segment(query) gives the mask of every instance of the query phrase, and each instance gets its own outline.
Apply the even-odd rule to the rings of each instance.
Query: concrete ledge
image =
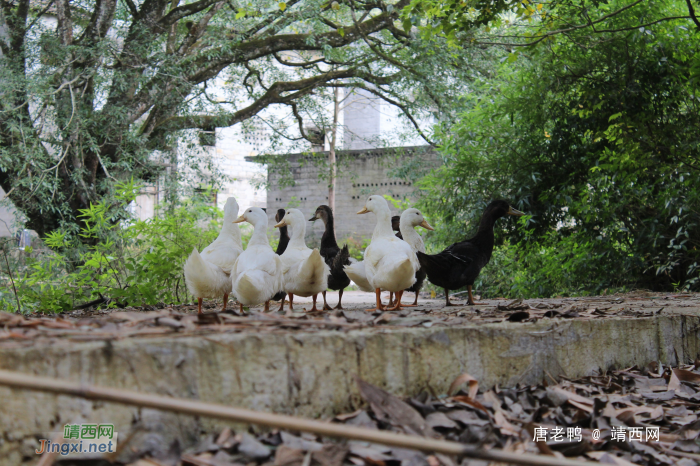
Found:
[[[317,417],[351,410],[362,404],[353,379],[356,375],[397,395],[413,395],[429,387],[436,393],[444,393],[454,378],[466,371],[479,380],[482,387],[538,383],[547,375],[577,377],[602,369],[646,364],[655,360],[667,365],[693,361],[700,353],[700,317],[693,315],[672,315],[634,319],[616,318],[585,320],[544,319],[534,323],[503,323],[423,328],[374,328],[347,332],[323,331],[314,333],[216,334],[204,337],[165,337],[71,344],[50,344],[16,349],[0,348],[0,368],[106,386],[125,388],[275,412]],[[220,428],[220,422],[58,396],[0,388],[0,457],[3,465],[23,464],[23,456],[34,462],[35,434],[61,430],[64,424],[90,421],[114,423],[122,439],[138,426],[145,428],[131,443],[136,449],[166,450],[175,438],[184,446],[192,444],[201,432]]]

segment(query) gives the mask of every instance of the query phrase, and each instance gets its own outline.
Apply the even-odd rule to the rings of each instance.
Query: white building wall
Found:
[[[255,180],[264,182],[267,175],[267,170],[259,164],[245,161],[245,156],[256,156],[265,146],[265,130],[258,130],[249,135],[243,135],[238,126],[228,128],[217,128],[217,135],[216,146],[211,148],[214,160],[220,170],[234,181],[225,182],[218,196],[218,204],[222,209],[229,196],[235,196],[241,210],[247,207],[254,206],[263,208],[267,207],[267,191],[263,188],[259,189],[255,187]]]

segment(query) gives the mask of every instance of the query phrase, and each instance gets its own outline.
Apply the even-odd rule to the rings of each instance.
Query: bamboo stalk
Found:
[[[153,395],[126,390],[86,385],[59,379],[29,375],[16,372],[0,370],[0,385],[18,388],[80,397],[92,400],[108,401],[135,406],[157,409],[178,413],[201,416],[295,431],[307,432],[323,436],[363,441],[390,446],[507,463],[536,466],[581,466],[594,464],[590,462],[522,453],[513,453],[495,449],[487,450],[467,446],[456,442],[440,440],[312,420],[285,415],[281,415],[197,401]]]

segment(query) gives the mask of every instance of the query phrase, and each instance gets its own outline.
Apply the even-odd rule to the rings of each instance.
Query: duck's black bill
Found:
[[[526,214],[522,212],[509,206],[509,210],[507,213],[508,215],[519,216],[523,216]]]

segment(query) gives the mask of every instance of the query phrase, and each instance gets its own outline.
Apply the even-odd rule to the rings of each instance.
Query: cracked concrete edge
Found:
[[[31,347],[19,349],[0,349],[0,368],[106,386],[310,417],[326,417],[363,405],[354,381],[356,375],[399,396],[414,395],[425,389],[442,395],[457,376],[465,371],[480,381],[481,388],[538,383],[546,377],[579,377],[603,369],[645,365],[654,360],[667,364],[691,362],[700,354],[700,316],[674,315],[635,319],[550,320],[533,323],[511,323],[429,328],[379,328],[346,332],[322,331],[314,333],[216,334],[199,337],[165,337]],[[140,431],[129,444],[138,452],[149,450],[155,455],[168,449],[176,439],[183,448],[194,444],[200,434],[221,429],[222,422],[112,404],[0,387],[0,455],[7,465],[22,464],[22,457],[34,460],[35,436],[43,432],[60,431],[65,423],[98,422],[114,423],[122,439],[132,431]]]

